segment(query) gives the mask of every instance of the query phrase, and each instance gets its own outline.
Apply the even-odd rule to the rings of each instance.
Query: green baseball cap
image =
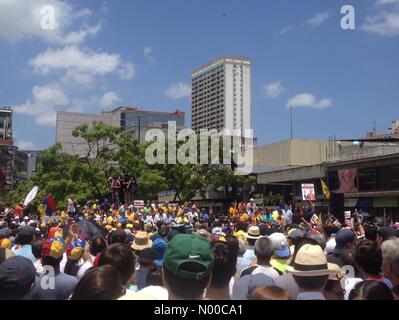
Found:
[[[214,255],[208,240],[195,234],[178,234],[169,242],[164,257],[164,262],[163,267],[178,277],[197,280],[206,278],[212,270],[214,261]],[[186,270],[181,267],[186,263],[195,263],[204,267],[204,271],[198,272]]]

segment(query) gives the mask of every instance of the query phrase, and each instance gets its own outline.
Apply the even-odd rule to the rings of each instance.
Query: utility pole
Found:
[[[290,106],[290,132],[291,130],[290,136],[291,141],[293,138],[293,117],[292,110],[292,106]]]
[[[139,120],[139,143],[141,143],[141,139],[140,141],[141,135],[141,131],[140,133],[141,129],[141,115],[138,116]]]

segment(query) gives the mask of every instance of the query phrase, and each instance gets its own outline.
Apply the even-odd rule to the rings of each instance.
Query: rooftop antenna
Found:
[[[377,130],[377,126],[375,118],[373,121],[373,132],[376,132]]]

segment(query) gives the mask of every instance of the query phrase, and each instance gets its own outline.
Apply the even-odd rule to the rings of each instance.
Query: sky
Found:
[[[259,145],[280,141],[290,137],[290,112],[288,106],[293,106],[293,133],[295,138],[314,139],[328,139],[330,135],[342,139],[359,138],[372,129],[374,120],[379,131],[386,131],[392,120],[399,118],[399,0],[297,0],[156,0],[106,1],[92,0],[80,1],[54,0],[0,0],[0,106],[11,106],[14,111],[14,135],[17,145],[24,149],[44,149],[55,143],[56,111],[73,111],[99,113],[120,106],[136,107],[140,109],[171,112],[178,109],[186,112],[185,124],[189,127],[191,123],[190,97],[191,71],[221,55],[249,56],[252,60],[253,129]],[[341,8],[345,5],[352,5],[355,10],[355,30],[341,29]],[[46,4],[54,7],[54,29],[46,18]]]

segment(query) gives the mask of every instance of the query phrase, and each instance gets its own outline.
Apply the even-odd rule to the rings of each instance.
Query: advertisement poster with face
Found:
[[[348,168],[344,169],[338,170],[338,176],[340,184],[340,188],[336,191],[339,193],[351,193],[358,192],[358,189],[356,185],[357,172],[357,168]]]
[[[315,192],[315,188],[314,184],[303,184],[301,185],[302,191],[302,199],[304,200],[315,201],[316,199]]]

